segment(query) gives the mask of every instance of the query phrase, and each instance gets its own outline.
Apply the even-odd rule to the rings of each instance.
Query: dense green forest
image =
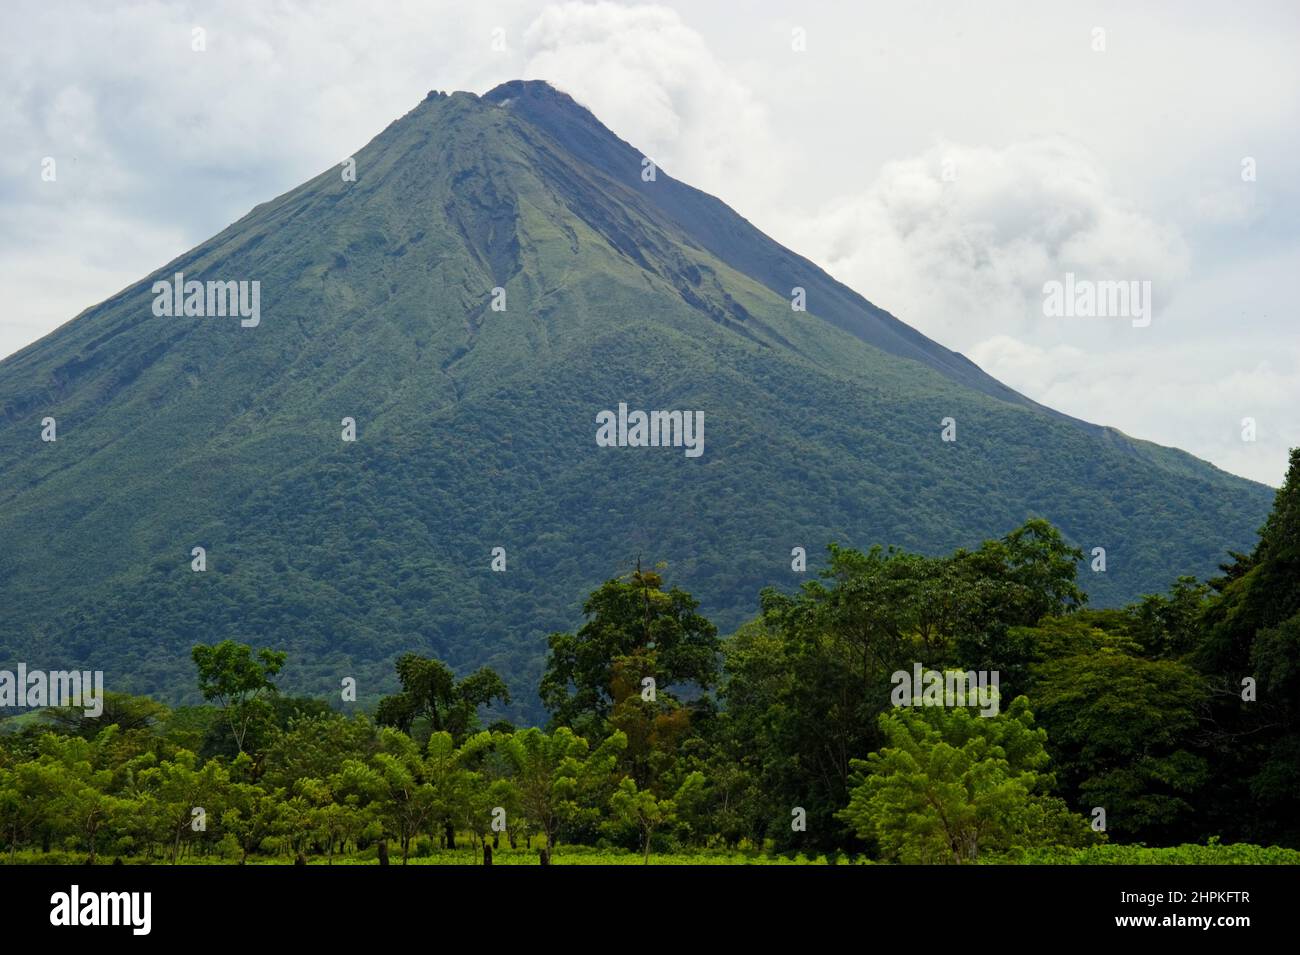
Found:
[[[1300,454],[1299,449],[1252,553],[1232,553],[1214,580],[1179,579],[1170,590],[1120,609],[1089,610],[1075,575],[1082,556],[1046,521],[1031,520],[1002,538],[937,558],[896,550],[830,547],[824,571],[793,594],[763,590],[758,615],[723,640],[692,597],[647,567],[608,581],[587,597],[582,628],[552,635],[540,695],[552,718],[545,728],[480,723],[485,705],[510,700],[511,688],[488,667],[460,677],[441,661],[408,653],[396,665],[400,689],[368,712],[342,712],[349,704],[281,695],[274,684],[286,654],[227,641],[194,647],[191,658],[205,705],[170,708],[145,698],[110,693],[97,719],[77,709],[50,709],[11,720],[0,738],[0,843],[12,861],[485,861],[494,851],[500,861],[722,861],[807,860],[924,863],[1035,862],[1300,862]],[[998,671],[1001,691],[993,716],[973,704],[895,706],[893,674],[918,664],[935,670]]]

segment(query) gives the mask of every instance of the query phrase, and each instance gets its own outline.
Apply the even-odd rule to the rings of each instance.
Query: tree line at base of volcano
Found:
[[[1170,591],[1117,610],[1088,610],[1075,576],[1081,557],[1047,521],[1032,520],[1003,538],[942,557],[830,546],[825,570],[794,594],[763,590],[758,615],[724,640],[688,594],[647,568],[607,581],[588,597],[579,630],[553,634],[539,694],[552,719],[545,729],[482,722],[481,711],[511,698],[505,682],[488,667],[461,678],[440,661],[408,653],[396,665],[402,692],[382,699],[372,715],[335,713],[324,701],[279,695],[273,682],[286,656],[228,641],[192,650],[205,706],[168,708],[147,698],[108,693],[97,718],[75,709],[48,709],[0,734],[0,843],[11,858],[62,850],[99,858],[247,860],[267,856],[409,855],[469,840],[483,859],[492,845],[621,847],[642,854],[723,846],[770,852],[845,852],[880,861],[959,864],[1052,848],[1083,850],[1103,842],[1165,845],[1243,842],[1300,848],[1300,449],[1252,554],[1233,553],[1213,581],[1179,578]],[[990,716],[976,706],[891,706],[892,675],[920,664],[931,670],[998,672],[1002,705]]]

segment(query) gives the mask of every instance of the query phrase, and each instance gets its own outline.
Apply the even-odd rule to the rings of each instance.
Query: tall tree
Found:
[[[986,718],[967,707],[926,706],[896,709],[879,717],[888,745],[865,760],[854,760],[855,784],[847,807],[839,814],[863,838],[873,838],[886,858],[906,863],[971,863],[988,851],[1045,845],[1081,845],[1094,838],[1084,817],[1070,813],[1063,802],[1049,794],[1053,781],[1044,744],[1046,733],[1035,728],[1026,697],[1019,697],[1001,713]]]
[[[591,594],[582,608],[587,622],[575,633],[553,633],[549,638],[549,657],[539,692],[556,725],[569,725],[582,734],[601,736],[615,703],[620,673],[653,676],[657,694],[672,698],[671,687],[689,684],[700,690],[709,690],[718,676],[720,647],[715,626],[698,612],[698,601],[677,587],[664,591],[662,577],[655,571],[638,568],[625,577],[609,580]]]
[[[612,771],[618,755],[627,743],[623,733],[615,732],[594,751],[590,751],[587,741],[564,726],[549,734],[535,727],[519,731],[500,740],[500,750],[512,768],[519,806],[535,828],[545,835],[548,850],[554,846],[555,837],[562,823],[577,811],[580,791],[585,784],[591,784]]]
[[[1059,657],[1036,666],[1033,697],[1040,724],[1046,728],[1062,791],[1074,809],[1087,812],[1098,805],[1106,810],[1108,830],[1114,836],[1156,843],[1174,843],[1205,836],[1194,827],[1194,812],[1208,774],[1205,758],[1196,745],[1200,716],[1208,695],[1202,678],[1193,669],[1175,661],[1145,659],[1124,651],[1123,645],[1112,638],[1095,650]]]
[[[490,668],[484,667],[464,679],[457,680],[451,668],[440,660],[409,653],[398,658],[396,668],[402,692],[382,698],[376,710],[376,721],[382,725],[394,727],[409,735],[418,722],[425,722],[430,734],[448,732],[458,745],[475,728],[478,708],[496,701],[508,704],[511,698],[507,686],[498,674]]]
[[[252,647],[226,639],[215,646],[197,645],[192,649],[192,658],[198,670],[198,685],[204,699],[219,704],[239,753],[243,753],[245,739],[251,724],[268,716],[270,711],[265,699],[278,691],[272,680],[284,666],[286,653],[263,648],[254,654]]]
[[[703,773],[693,772],[687,776],[675,796],[671,798],[657,798],[654,793],[647,790],[639,790],[635,781],[629,777],[622,779],[617,789],[610,798],[610,806],[621,819],[637,828],[639,832],[644,864],[648,864],[652,838],[655,832],[676,822],[678,805],[693,798],[692,794],[705,788]]]
[[[373,756],[372,765],[381,785],[378,806],[388,833],[399,841],[404,866],[408,861],[412,840],[425,830],[426,825],[440,815],[437,794],[428,777],[428,768],[414,742],[407,736],[392,729],[383,729],[379,735],[380,751]]]
[[[1204,636],[1193,657],[1215,691],[1208,736],[1214,752],[1214,796],[1210,801],[1210,823],[1218,830],[1240,838],[1300,846],[1300,447],[1291,450],[1289,469],[1253,552],[1247,557],[1233,554],[1233,564],[1224,565],[1225,577],[1210,582],[1220,593],[1206,608],[1203,620]],[[1244,802],[1257,806],[1258,812],[1243,815],[1239,808]]]

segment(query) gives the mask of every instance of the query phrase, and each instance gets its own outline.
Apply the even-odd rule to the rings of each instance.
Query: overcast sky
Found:
[[[1131,4],[786,2],[582,3],[126,3],[41,1],[7,5],[0,47],[0,357],[23,347],[272,198],[349,156],[432,89],[484,91],[509,78],[546,79],[567,91],[671,174],[722,198],[761,228],[896,315],[1038,401],[1136,436],[1187,449],[1227,470],[1276,485],[1284,474],[1288,447],[1300,444],[1300,338],[1294,301],[1300,266],[1300,3]],[[1069,273],[1096,281],[1150,281],[1155,305],[1149,327],[1120,318],[1045,317],[1042,286]],[[1246,417],[1257,422],[1257,440],[1241,439]],[[55,159],[55,181],[42,177],[46,156]]]

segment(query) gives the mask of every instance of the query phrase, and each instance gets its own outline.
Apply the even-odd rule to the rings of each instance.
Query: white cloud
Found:
[[[667,173],[742,207],[770,196],[772,183],[781,179],[785,168],[783,148],[772,134],[759,98],[721,63],[700,34],[686,25],[673,9],[654,5],[626,7],[607,2],[592,4],[572,2],[548,6],[524,32],[525,78],[546,80],[574,96],[612,130],[657,162]]]
[[[1048,323],[1042,308],[1042,285],[1073,271],[1080,279],[1150,281],[1157,308],[1168,301],[1189,266],[1188,248],[1177,228],[1153,221],[1112,190],[1094,156],[1082,146],[1060,137],[1013,144],[1000,149],[939,142],[920,156],[888,163],[865,191],[837,202],[826,213],[789,223],[796,245],[849,285],[949,347],[962,351],[995,334],[1023,335]]]
[[[966,354],[992,375],[1047,406],[1163,444],[1180,447],[1245,476],[1276,485],[1285,472],[1288,448],[1300,443],[1300,427],[1291,410],[1300,394],[1300,347],[1266,318],[1300,261],[1300,249],[1269,258],[1202,265],[1180,227],[1147,214],[1111,186],[1096,155],[1069,139],[1054,137],[995,148],[938,142],[919,156],[887,163],[868,186],[816,215],[788,221],[792,244],[851,286],[937,340]],[[1079,279],[1151,281],[1155,308],[1151,327],[1134,329],[1127,319],[1049,319],[1043,312],[1043,284],[1069,272]],[[1237,229],[1249,222],[1253,192],[1210,193],[1194,214]],[[1260,428],[1254,444],[1240,441],[1240,419],[1254,416]]]

